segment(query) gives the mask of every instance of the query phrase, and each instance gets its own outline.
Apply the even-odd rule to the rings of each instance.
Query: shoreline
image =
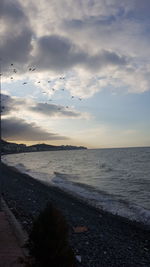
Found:
[[[53,184],[50,184],[47,182],[39,180],[33,177],[29,174],[21,172],[20,170],[13,166],[10,166],[2,162],[2,165],[14,172],[18,173],[23,176],[35,181],[43,186],[43,185],[54,190],[56,190],[57,193],[59,193],[63,194],[69,198],[73,199],[92,209],[105,215],[111,216],[119,219],[124,222],[126,222],[142,229],[149,231],[150,229],[150,224],[144,223],[141,221],[137,221],[133,219],[133,220],[127,217],[119,215],[120,214],[115,214],[108,210],[106,210],[98,206],[93,204],[92,202],[85,198],[79,195],[72,191],[68,191],[63,188],[62,189]]]
[[[113,209],[108,207],[104,205],[97,203],[94,198],[92,199],[85,197],[84,194],[77,193],[74,189],[70,188],[72,189],[67,190],[67,188],[58,186],[54,183],[50,183],[43,180],[36,179],[36,175],[35,177],[30,175],[29,173],[23,172],[19,169],[14,166],[8,165],[4,162],[2,160],[2,164],[16,172],[20,172],[19,173],[31,178],[31,179],[35,180],[41,184],[46,186],[50,188],[54,188],[59,191],[59,190],[66,195],[70,196],[72,198],[81,202],[85,205],[87,205],[92,208],[100,212],[108,213],[111,216],[119,217],[122,220],[127,221],[127,222],[138,226],[139,227],[150,230],[150,210],[143,207],[139,207],[134,204],[133,205],[130,203],[126,201],[122,200],[122,203],[127,206],[131,206],[129,210],[129,208],[124,211],[126,212],[120,212],[122,208],[118,208],[115,206],[113,206]],[[136,214],[134,210],[138,209],[138,213]],[[144,214],[144,218],[141,214],[145,213],[147,214]],[[113,203],[113,199],[112,197],[112,201]],[[74,184],[77,185],[78,187],[78,184]]]
[[[10,167],[2,163],[3,183],[4,198],[9,207],[26,230],[29,232],[33,220],[45,206],[48,201],[52,202],[64,215],[69,225],[70,231],[70,241],[76,255],[81,255],[81,262],[79,266],[91,267],[106,266],[150,266],[150,260],[148,244],[148,235],[149,227],[145,226],[140,223],[130,221],[127,219],[93,207],[84,201],[77,199],[70,194],[65,192],[58,188],[50,186],[40,182],[26,174],[21,173],[13,167]],[[86,226],[89,230],[84,233],[74,233],[73,228],[77,226]]]

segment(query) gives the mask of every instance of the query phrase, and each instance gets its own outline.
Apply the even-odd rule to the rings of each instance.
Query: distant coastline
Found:
[[[24,144],[11,143],[4,140],[1,140],[1,153],[2,155],[5,154],[22,153],[27,152],[32,152],[49,151],[53,151],[70,150],[78,150],[87,149],[87,148],[83,146],[79,146],[65,145],[57,146],[45,144],[37,144],[29,146],[28,146]]]

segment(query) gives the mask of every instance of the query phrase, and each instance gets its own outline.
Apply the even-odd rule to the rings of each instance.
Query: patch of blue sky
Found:
[[[141,94],[117,94],[113,95],[108,91],[106,90],[98,93],[90,99],[86,99],[86,105],[91,112],[97,122],[102,122],[123,126],[132,125],[134,122],[134,125],[141,125],[145,124],[146,125],[149,120],[150,112],[150,104],[149,106],[150,98],[150,92],[146,92]]]
[[[36,96],[37,92],[38,92],[38,88],[32,83],[30,82],[32,81],[26,80],[22,80],[15,82],[15,80],[11,81],[13,82],[7,83],[2,83],[2,91],[7,91],[11,96],[22,97],[27,97],[27,95],[30,95],[32,98],[32,96]],[[27,84],[22,84],[26,82],[27,82]]]

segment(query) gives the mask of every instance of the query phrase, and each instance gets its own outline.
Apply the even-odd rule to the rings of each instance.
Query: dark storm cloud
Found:
[[[117,17],[113,16],[101,16],[103,17],[97,16],[90,16],[90,17],[82,19],[78,19],[64,20],[62,23],[62,28],[65,30],[71,30],[76,29],[74,30],[82,31],[84,28],[85,30],[89,27],[93,26],[95,27],[106,26],[110,25],[116,21]]]
[[[34,112],[43,114],[47,116],[53,116],[57,115],[57,114],[61,116],[63,115],[67,117],[78,117],[82,114],[79,113],[67,110],[66,109],[65,107],[57,105],[51,104],[37,103],[35,106],[29,107],[30,110]]]
[[[22,8],[20,4],[16,1],[12,1],[6,0],[2,1],[1,10],[1,28],[2,30],[1,35],[0,50],[0,54],[2,59],[3,69],[5,72],[5,67],[11,64],[12,63],[27,63],[30,57],[30,53],[32,49],[31,41],[32,41],[33,32],[29,24],[28,19],[24,13]],[[4,28],[5,30],[2,29]]]
[[[21,21],[26,18],[26,17],[22,9],[22,8],[18,2],[19,1],[12,0],[14,1],[8,0],[1,0],[1,4],[0,15],[1,18],[6,18],[7,21],[6,21],[8,24],[8,21],[13,21],[17,22],[21,20]]]
[[[38,65],[41,69],[45,69],[49,68],[50,65],[52,69],[57,70],[62,70],[71,68],[79,65],[89,69],[91,70],[100,69],[109,65],[119,66],[124,65],[127,63],[127,59],[125,56],[121,56],[114,52],[104,50],[99,53],[95,55],[90,55],[71,42],[69,39],[56,35],[53,35],[49,36],[45,36],[40,38],[37,42],[38,48],[37,47],[36,58],[34,64]]]
[[[70,68],[77,64],[84,62],[86,59],[86,53],[85,53],[81,51],[74,45],[72,43],[69,39],[56,35],[53,35],[49,36],[44,36],[40,38],[37,41],[37,46],[38,46],[36,55],[35,64],[36,65],[40,66],[41,69],[46,69],[50,67],[54,70],[61,70]]]
[[[135,19],[150,20],[150,1],[148,0],[134,0],[134,8],[130,10],[127,14],[127,16],[133,20],[133,18]],[[141,22],[143,22],[142,20]]]
[[[108,66],[114,66],[118,67],[125,66],[127,64],[128,60],[126,56],[122,56],[112,51],[102,50],[99,54],[92,56],[88,56],[87,59],[85,66],[87,68],[91,70],[98,70]]]
[[[68,139],[67,137],[58,135],[59,134],[50,133],[35,125],[37,124],[33,123],[27,123],[25,120],[14,117],[10,117],[12,118],[2,119],[2,138],[9,140],[11,140],[18,141],[16,140],[25,141],[31,141],[50,140],[64,140]]]
[[[79,117],[81,114],[78,112],[67,110],[66,107],[58,105],[45,103],[30,102],[29,103],[27,99],[19,98],[15,98],[8,96],[10,95],[1,94],[2,108],[2,115],[10,115],[12,111],[18,111],[23,109],[26,110],[39,114],[42,114],[46,116],[52,117],[56,115],[60,116],[61,118],[62,116],[69,117]]]
[[[25,105],[25,101],[27,100],[19,98],[14,98],[10,96],[5,94],[1,94],[1,103],[2,111],[2,115],[8,115],[13,111],[17,111],[21,108],[22,108],[23,105]]]
[[[1,107],[2,115],[6,115],[10,113],[12,110],[13,109],[15,108],[14,101],[9,95],[7,95],[1,94]]]
[[[32,34],[31,30],[28,28],[24,28],[18,35],[14,36],[14,34],[10,33],[9,35],[4,38],[2,44],[0,48],[0,53],[2,56],[3,65],[12,63],[27,63],[29,59],[32,48],[31,42]]]
[[[81,66],[86,69],[93,71],[106,67],[110,65],[118,66],[126,64],[126,60],[124,56],[121,56],[114,52],[106,51],[101,51],[95,55],[88,53],[83,47],[82,49],[71,41],[71,34],[69,38],[58,35],[51,35],[43,36],[37,39],[36,33],[36,29],[33,30],[29,22],[29,19],[20,3],[16,0],[12,1],[10,0],[2,1],[1,15],[2,21],[2,34],[0,46],[0,54],[2,55],[3,63],[3,70],[5,71],[11,63],[15,63],[19,68],[21,72],[26,64],[36,65],[38,70],[44,71],[45,70],[64,71],[76,67]],[[113,16],[104,17],[100,19],[99,17],[93,18],[92,16],[85,20],[72,20],[72,25],[70,22],[71,27],[76,27],[80,28],[84,27],[93,23],[97,23],[98,26],[107,24],[111,24],[114,20]],[[34,38],[34,48],[32,41]],[[37,51],[34,54],[33,51]]]

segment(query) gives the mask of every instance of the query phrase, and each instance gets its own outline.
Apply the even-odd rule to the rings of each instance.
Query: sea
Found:
[[[3,162],[8,165],[16,168],[21,172],[25,173],[44,183],[58,187],[63,191],[68,192],[74,196],[87,202],[91,205],[100,209],[128,218],[128,219],[150,225],[150,147],[142,147],[138,148],[122,148],[100,149],[75,150],[57,151],[35,152],[5,155],[1,158]]]

